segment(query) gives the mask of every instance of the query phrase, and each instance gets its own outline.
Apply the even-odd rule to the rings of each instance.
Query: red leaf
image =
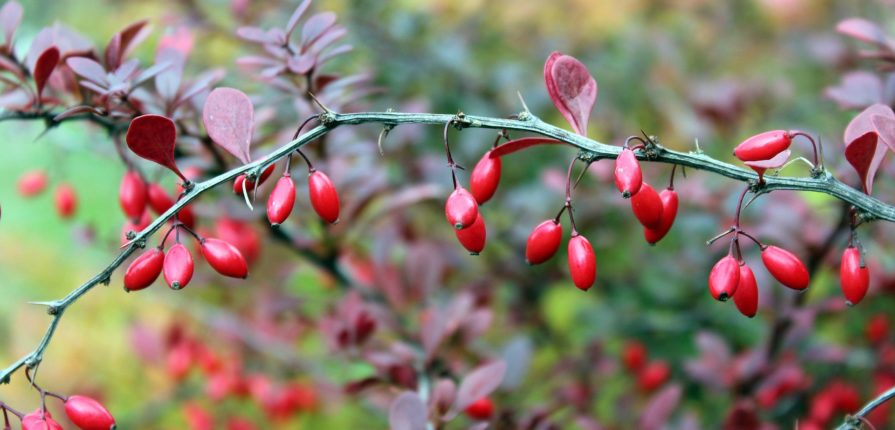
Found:
[[[60,58],[60,51],[54,46],[47,49],[39,56],[35,66],[33,74],[37,90],[37,99],[40,100],[43,89],[50,76],[58,63]]]
[[[555,106],[572,126],[577,134],[586,135],[589,118],[597,97],[598,88],[596,82],[582,63],[573,57],[554,51],[548,58],[545,64],[544,75],[548,92]]]
[[[176,136],[176,128],[174,123],[171,119],[159,115],[150,114],[137,117],[131,122],[126,135],[126,141],[128,146],[134,153],[143,158],[152,161],[170,169],[182,179],[187,180],[176,165],[174,155]]]
[[[203,110],[203,119],[206,129],[213,141],[245,163],[249,162],[251,158],[249,151],[254,124],[253,113],[253,106],[249,98],[242,92],[232,88],[221,87],[212,91],[207,98]]]
[[[876,116],[895,119],[895,114],[890,107],[882,104],[873,104],[853,118],[844,131],[845,157],[858,173],[862,181],[862,186],[866,194],[872,193],[872,183],[876,173],[886,153],[887,147],[883,145],[878,145],[881,136],[886,143],[891,133],[886,127],[884,136],[877,128],[872,119]],[[883,119],[875,122],[885,125]]]
[[[503,360],[498,360],[479,367],[470,372],[463,380],[458,390],[454,411],[460,411],[464,410],[472,403],[489,395],[499,386],[502,381],[506,371],[506,364]]]
[[[405,391],[392,402],[389,408],[389,422],[391,430],[426,430],[428,412],[426,406],[416,393],[409,391]]]
[[[107,74],[102,65],[91,59],[83,57],[73,57],[66,60],[66,64],[77,74],[83,78],[100,85],[104,87],[108,85]]]
[[[658,430],[664,427],[668,422],[672,414],[677,408],[680,402],[682,393],[682,387],[678,384],[674,384],[665,388],[652,397],[649,402],[640,415],[640,420],[637,428],[644,430]]]
[[[0,11],[0,28],[3,32],[5,38],[4,43],[7,47],[11,46],[13,36],[21,21],[23,12],[22,7],[18,2],[12,0],[5,3]]]
[[[565,142],[549,138],[539,137],[527,137],[523,138],[512,140],[505,143],[490,151],[490,158],[498,158],[521,150],[533,146],[541,144],[561,144]]]

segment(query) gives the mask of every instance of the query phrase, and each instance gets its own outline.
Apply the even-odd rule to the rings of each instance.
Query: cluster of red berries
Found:
[[[334,185],[328,176],[312,167],[309,167],[308,186],[311,205],[320,218],[329,223],[335,223],[339,221],[340,206],[338,194]],[[274,226],[282,224],[289,216],[293,209],[296,197],[295,184],[288,169],[277,182],[268,199],[267,206],[267,214],[269,222]],[[263,181],[264,175],[262,174],[259,182]]]
[[[813,396],[810,402],[808,418],[799,421],[798,429],[808,430],[818,430],[829,428],[831,421],[838,417],[856,412],[861,406],[861,396],[857,389],[849,383],[839,380],[833,380]]]
[[[635,341],[630,341],[624,345],[621,358],[624,368],[632,375],[636,378],[638,388],[645,393],[650,393],[655,391],[668,381],[671,374],[671,370],[668,364],[662,360],[658,360],[648,361],[648,356],[646,348],[643,344]]]
[[[159,183],[146,183],[137,171],[129,170],[122,178],[119,188],[119,203],[122,210],[127,219],[122,229],[122,243],[128,242],[127,233],[131,231],[139,232],[147,227],[152,221],[149,210],[158,215],[163,214],[175,204],[175,200]],[[184,205],[177,214],[175,219],[191,229],[195,226],[195,215],[190,205]],[[198,176],[199,172],[193,169],[187,169],[187,175]],[[182,186],[178,184],[174,195],[179,195],[184,191]]]
[[[101,403],[94,399],[86,396],[76,395],[65,397],[52,393],[45,393],[50,397],[58,398],[64,402],[64,408],[67,418],[78,428],[82,430],[114,430],[116,426],[115,419]],[[0,403],[0,412],[5,416],[9,413],[18,417],[21,421],[23,430],[63,430],[62,426],[53,418],[51,413],[43,406],[28,414],[21,414]],[[7,420],[7,430],[9,424]]]
[[[69,183],[62,182],[57,185],[54,194],[54,204],[58,215],[64,219],[69,219],[75,214],[78,202],[77,195],[73,187]],[[18,193],[22,196],[28,198],[35,197],[39,195],[47,188],[49,180],[48,175],[43,170],[35,170],[24,173],[17,182]]]

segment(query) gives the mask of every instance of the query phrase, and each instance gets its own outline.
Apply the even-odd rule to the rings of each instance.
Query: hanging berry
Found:
[[[267,207],[267,214],[269,222],[274,226],[282,224],[292,212],[296,196],[295,185],[288,171],[277,182],[273,190],[268,198]]]
[[[165,280],[171,289],[178,290],[186,287],[192,277],[194,269],[194,264],[193,259],[188,249],[182,243],[177,243],[167,251],[164,259],[163,270],[163,275]]]
[[[769,160],[773,158],[790,147],[792,140],[792,134],[785,130],[772,130],[755,135],[745,140],[734,149],[734,155],[742,161],[754,161]]]
[[[245,186],[245,192],[251,192],[258,186],[262,185],[272,174],[275,168],[275,164],[271,164],[266,168],[262,172],[257,180],[250,180],[246,181],[246,174],[239,175],[234,181],[233,190],[234,194],[243,194],[243,186]]]
[[[627,370],[631,372],[638,372],[646,365],[647,357],[647,351],[645,347],[642,343],[634,341],[629,341],[624,346],[622,353],[622,362]]]
[[[143,253],[132,262],[127,269],[124,276],[124,287],[126,291],[132,291],[141,290],[151,285],[157,278],[162,270],[165,257],[163,250],[159,247],[155,247]]]
[[[487,236],[485,223],[480,213],[478,213],[475,221],[470,227],[460,230],[454,230],[458,240],[472,255],[478,255],[484,249],[486,242],[486,236]]]
[[[137,219],[144,213],[147,203],[148,198],[146,185],[136,171],[130,170],[123,176],[119,189],[119,203],[124,213],[128,218]]]
[[[648,393],[654,391],[663,385],[667,381],[670,376],[670,369],[667,363],[663,361],[653,361],[643,368],[638,375],[637,381],[640,389],[644,392]]]
[[[470,177],[470,191],[476,200],[478,205],[482,205],[492,198],[499,184],[501,173],[502,163],[500,157],[491,157],[492,151],[488,151],[483,155],[474,168]]]
[[[477,203],[474,197],[462,186],[458,186],[450,195],[446,202],[445,211],[446,217],[450,225],[459,230],[471,226],[476,220],[478,213]]]
[[[38,409],[33,412],[25,415],[22,419],[22,430],[63,430],[62,426],[54,420],[48,410]]]
[[[18,193],[24,197],[33,197],[44,191],[48,182],[47,174],[41,170],[35,170],[24,173],[17,182]]]
[[[802,290],[808,287],[810,281],[808,272],[805,266],[798,257],[786,250],[775,246],[765,246],[762,250],[762,260],[765,266],[772,276],[785,286],[792,289]]]
[[[81,430],[108,430],[116,428],[115,420],[111,414],[104,406],[94,399],[84,396],[74,395],[69,397],[65,402],[65,412],[69,419]]]
[[[758,287],[752,270],[748,265],[742,264],[739,268],[739,282],[733,297],[734,303],[741,314],[750,318],[754,317],[757,311],[758,303]]]
[[[56,210],[60,217],[67,220],[73,216],[77,208],[77,197],[74,189],[70,185],[63,183],[56,188],[54,199]]]
[[[648,183],[643,182],[638,192],[632,196],[630,200],[633,213],[640,223],[647,229],[655,229],[660,228],[663,214],[663,203],[658,193]]]
[[[594,252],[590,243],[585,237],[574,232],[568,244],[568,264],[573,281],[576,287],[584,291],[586,291],[591,288],[595,280],[596,272],[596,261]]]
[[[329,223],[338,223],[340,210],[338,194],[335,187],[329,177],[325,174],[315,169],[310,173],[308,182],[310,199],[312,206],[319,216],[325,221]]]
[[[841,260],[840,271],[840,283],[842,291],[849,305],[853,305],[857,304],[863,299],[867,292],[869,287],[869,271],[863,261],[860,251],[857,247],[850,246],[844,250]]]
[[[160,215],[164,213],[174,205],[174,201],[164,189],[158,183],[149,183],[147,189],[148,202],[153,211]],[[184,205],[179,211],[176,218],[189,228],[193,228],[195,224],[195,217],[191,208],[189,205]]]
[[[555,220],[551,219],[542,222],[533,230],[528,239],[526,249],[526,263],[530,265],[540,264],[548,260],[558,251],[562,237],[562,228],[560,223]]]
[[[717,262],[713,267],[709,275],[708,281],[710,294],[717,300],[725,301],[734,296],[738,286],[740,273],[738,261],[732,255],[727,255]]]
[[[673,188],[667,188],[659,194],[662,205],[662,215],[661,220],[657,228],[650,228],[644,227],[644,237],[649,244],[653,245],[665,237],[673,225],[677,214],[679,203],[677,194]]]
[[[237,278],[247,278],[248,270],[247,264],[244,258],[234,246],[222,240],[213,238],[205,238],[200,241],[200,248],[203,256],[208,263],[219,273],[225,276]]]
[[[637,194],[642,186],[642,170],[632,148],[624,147],[616,160],[614,174],[616,187],[622,194],[623,198],[628,198]]]

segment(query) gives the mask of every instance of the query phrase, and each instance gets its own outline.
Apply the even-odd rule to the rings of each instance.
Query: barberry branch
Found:
[[[895,387],[893,387],[880,394],[869,402],[853,415],[847,416],[845,420],[836,430],[858,430],[864,428],[864,424],[867,422],[866,418],[874,409],[895,397]]]
[[[514,119],[448,114],[381,112],[342,114],[327,112],[320,115],[321,124],[274,151],[266,157],[236,168],[204,181],[198,182],[170,208],[134,237],[105,269],[61,299],[42,303],[47,306],[52,319],[40,343],[31,351],[0,372],[0,383],[8,383],[11,375],[24,366],[34,368],[39,365],[61,319],[68,307],[100,283],[108,283],[113,272],[134,252],[144,247],[148,238],[158,230],[180,210],[203,193],[244,173],[257,176],[269,165],[288,156],[306,144],[323,136],[337,127],[371,123],[391,127],[403,124],[452,124],[459,128],[483,128],[525,131],[553,138],[569,144],[581,150],[579,157],[590,161],[616,158],[621,151],[620,147],[607,145],[567,131],[546,123],[527,112],[521,113]],[[759,186],[757,174],[699,153],[686,153],[669,150],[655,144],[648,152],[639,151],[637,157],[644,160],[673,164],[711,172],[736,180],[753,184],[753,192],[764,193],[776,190],[789,190],[819,192],[831,195],[855,207],[864,221],[877,220],[895,221],[895,208],[842,183],[826,172],[815,178],[769,177]],[[19,119],[45,119],[48,115],[38,115],[31,118],[19,116]]]

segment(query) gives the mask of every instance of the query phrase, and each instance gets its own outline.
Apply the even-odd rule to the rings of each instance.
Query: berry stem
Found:
[[[824,170],[822,155],[822,147],[819,142],[814,140],[812,136],[802,131],[790,131],[790,135],[793,137],[801,136],[807,138],[811,144],[813,152],[814,168],[820,171]]]
[[[670,177],[669,184],[667,188],[669,190],[674,190],[674,182],[676,171],[676,170],[678,166],[677,164],[674,164],[671,171]]]
[[[750,186],[748,184],[743,190],[740,195],[738,199],[736,212],[734,222],[734,226],[738,231],[740,227],[741,212],[742,208],[744,199],[746,195],[750,190]]]
[[[563,209],[568,209],[568,214],[571,226],[572,237],[577,236],[577,228],[574,220],[573,213],[571,191],[571,180],[572,172],[574,165],[577,160],[577,157],[573,158],[569,164],[567,171],[567,181],[565,195],[565,201]],[[559,215],[557,215],[557,222],[559,218]],[[560,215],[562,212],[560,210]]]
[[[458,167],[454,161],[450,150],[449,141],[449,127],[453,124],[453,120],[445,123],[443,131],[443,139],[448,165],[450,167],[454,191],[458,188],[458,182],[455,169]]]
[[[2,409],[4,414],[4,419],[6,424],[9,425],[9,420],[7,412],[12,414],[17,417],[21,420],[24,416],[24,413],[18,411],[7,404],[0,402],[0,409]]]

